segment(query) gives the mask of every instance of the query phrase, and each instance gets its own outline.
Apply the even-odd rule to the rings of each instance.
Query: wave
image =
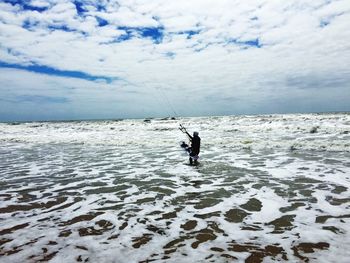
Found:
[[[104,121],[54,122],[39,122],[8,124],[0,123],[0,142],[5,143],[44,144],[62,144],[114,145],[118,146],[131,145],[138,147],[162,147],[167,148],[177,146],[177,142],[185,139],[183,134],[177,130],[180,122],[191,131],[198,130],[202,139],[202,147],[203,151],[216,147],[235,150],[255,150],[274,149],[294,151],[304,150],[319,151],[339,151],[350,152],[350,115],[345,113],[337,114],[298,114],[276,115],[237,116],[180,118],[176,120],[153,119],[148,122],[140,120]]]

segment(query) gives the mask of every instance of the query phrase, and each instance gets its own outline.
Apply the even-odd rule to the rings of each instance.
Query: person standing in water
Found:
[[[200,147],[201,139],[198,132],[194,132],[192,137],[183,126],[179,126],[181,127],[180,130],[187,134],[191,142],[190,154],[189,161],[191,165],[193,164],[197,165],[200,151]]]

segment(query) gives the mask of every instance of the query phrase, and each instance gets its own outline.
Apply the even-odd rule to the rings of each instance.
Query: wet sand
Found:
[[[65,143],[12,143],[0,148],[0,167],[2,179],[0,183],[0,262],[208,262],[347,262],[350,257],[350,197],[350,153],[346,151],[320,151],[277,149],[247,149],[244,142],[241,149],[221,148],[214,144],[204,144],[199,167],[186,166],[187,158],[177,145],[165,144],[170,148],[109,145]],[[144,132],[152,136],[152,131],[165,125],[161,123]]]

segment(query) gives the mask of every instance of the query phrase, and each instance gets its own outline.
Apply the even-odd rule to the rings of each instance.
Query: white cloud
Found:
[[[161,107],[154,106],[156,101],[153,95],[149,92],[135,89],[135,87],[126,86],[122,81],[115,81],[108,84],[100,81],[90,81],[68,77],[50,76],[21,70],[11,69],[0,69],[0,94],[2,94],[0,101],[0,115],[3,120],[11,114],[17,116],[17,119],[31,119],[36,120],[40,119],[99,118],[137,117],[143,112],[152,115],[160,115]],[[140,107],[135,107],[135,105],[143,105]],[[36,99],[40,99],[40,104]],[[59,101],[54,103],[51,101]]]
[[[50,3],[46,1],[40,0],[32,0],[31,2],[30,0],[30,5],[33,6],[37,7],[46,8],[50,6]]]
[[[237,105],[248,109],[250,104],[265,105],[270,97],[290,98],[311,98],[311,91],[304,90],[300,92],[297,86],[287,86],[289,77],[309,76],[314,79],[323,74],[333,77],[335,88],[344,93],[344,100],[349,98],[349,86],[336,80],[342,77],[335,72],[349,75],[350,47],[350,4],[348,0],[329,1],[323,0],[308,2],[296,0],[290,1],[265,1],[261,0],[239,1],[140,1],[99,2],[105,8],[97,9],[98,1],[89,1],[84,5],[85,13],[79,15],[74,4],[69,1],[58,1],[46,6],[40,1],[32,2],[33,6],[48,7],[46,11],[40,12],[20,9],[18,5],[0,3],[0,61],[24,65],[32,62],[61,70],[82,72],[95,76],[117,77],[125,80],[125,89],[136,89],[140,92],[151,93],[158,87],[163,87],[177,106],[183,108],[183,97],[193,97],[193,92],[197,93],[196,102],[198,108],[204,107],[205,102],[214,113],[220,113],[219,105],[223,100],[229,108],[229,98],[236,98],[245,103],[234,103],[232,113],[237,112]],[[157,44],[150,36],[156,32],[164,34],[161,42]],[[322,110],[325,95],[320,95],[319,108],[314,110]],[[104,19],[109,23],[104,26],[99,26],[98,17]],[[293,109],[281,105],[281,111],[288,111]],[[261,48],[254,47],[254,41],[259,41]],[[29,28],[23,26],[26,20],[30,22]],[[142,28],[153,31],[142,33]],[[130,28],[128,32],[119,27]],[[250,107],[251,113],[255,109]]]

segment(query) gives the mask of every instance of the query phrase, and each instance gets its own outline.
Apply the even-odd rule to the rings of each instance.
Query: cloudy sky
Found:
[[[0,121],[21,120],[79,119],[143,117],[220,115],[237,114],[342,111],[350,111],[350,0],[217,0],[127,0],[115,1],[79,0],[75,1],[65,0],[1,0],[0,5]]]

